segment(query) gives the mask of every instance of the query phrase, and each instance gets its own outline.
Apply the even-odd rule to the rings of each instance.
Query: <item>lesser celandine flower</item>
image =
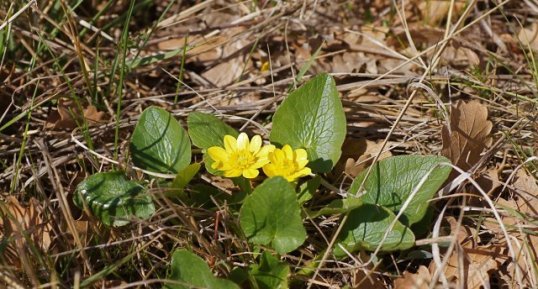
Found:
[[[250,141],[246,133],[241,133],[237,139],[230,135],[226,135],[224,138],[224,148],[217,146],[210,147],[207,152],[214,162],[211,166],[212,168],[223,172],[225,177],[237,177],[242,176],[246,178],[254,178],[258,176],[260,168],[269,163],[268,154],[276,148],[272,145],[268,145],[262,146],[262,138],[258,135],[254,136]]]
[[[292,182],[300,178],[311,174],[311,169],[306,166],[308,162],[307,153],[304,149],[299,149],[293,150],[290,145],[286,145],[281,149],[274,149],[268,156],[270,163],[266,164],[263,168],[264,173],[269,177],[278,176],[284,177],[288,182]]]

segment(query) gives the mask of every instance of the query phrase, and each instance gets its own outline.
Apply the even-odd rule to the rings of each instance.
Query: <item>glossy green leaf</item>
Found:
[[[328,215],[343,214],[349,212],[354,209],[360,207],[363,203],[361,199],[355,198],[348,198],[346,199],[338,199],[334,200],[330,203],[324,207],[317,211],[313,212],[309,212],[309,217],[314,218],[323,215]]]
[[[388,208],[394,212],[398,212],[406,200],[418,186],[424,176],[431,171],[426,181],[419,189],[406,209],[402,217],[402,222],[408,226],[421,220],[425,214],[430,200],[446,180],[451,171],[451,167],[439,164],[444,163],[450,163],[448,159],[438,156],[423,156],[408,155],[391,157],[380,161],[373,167],[369,176],[364,185],[364,189],[365,193],[361,197],[364,203],[375,204],[383,206]],[[357,194],[360,186],[363,181],[368,170],[364,170],[355,179],[349,190],[349,194]]]
[[[268,252],[264,252],[260,257],[259,264],[251,266],[250,273],[254,278],[256,282],[259,289],[288,289],[288,276],[290,272],[290,269],[287,263],[282,262],[277,258],[273,256]]]
[[[185,198],[185,188],[198,172],[201,167],[200,163],[192,163],[178,173],[174,179],[169,185],[169,189],[165,193],[166,196],[170,198],[176,197],[179,198]]]
[[[292,251],[302,245],[306,238],[306,232],[304,228],[300,214],[300,208],[296,198],[296,194],[292,186],[283,177],[274,177],[264,181],[264,182],[255,188],[251,195],[246,197],[240,211],[240,225],[251,243],[261,245],[269,245],[279,253],[282,254]]]
[[[213,275],[209,267],[204,260],[195,254],[185,249],[175,250],[172,256],[171,268],[167,280],[177,281],[173,283],[166,283],[165,288],[172,289],[190,289],[194,288],[215,289],[239,289],[240,287],[233,282],[225,279],[217,278]]]
[[[341,155],[341,149],[346,133],[346,118],[333,77],[326,74],[322,74],[312,79],[289,95],[278,108],[274,115],[270,138],[271,142],[281,145],[289,144],[294,148],[303,148],[307,151],[310,162],[309,166],[316,172],[329,172],[339,159]]]
[[[156,107],[148,107],[142,114],[136,126],[132,136],[130,145],[132,158],[135,165],[148,170],[161,173],[177,173],[189,165],[191,158],[191,145],[187,134],[180,124],[170,113],[163,109]]]
[[[315,177],[305,182],[300,186],[298,194],[298,200],[299,204],[303,205],[303,204],[312,199],[315,193],[319,187],[321,183],[321,177],[317,174]]]
[[[223,140],[225,135],[231,135],[237,138],[238,133],[235,129],[226,124],[214,115],[198,112],[191,112],[187,119],[188,131],[194,145],[202,149],[206,149],[212,146],[223,146]]]
[[[201,166],[200,163],[192,163],[178,173],[172,183],[172,187],[177,189],[181,189],[185,188],[198,172],[199,171]]]
[[[344,249],[351,253],[355,252],[361,249],[371,251],[375,250],[382,240],[391,223],[394,221],[395,217],[394,213],[387,209],[382,207],[370,204],[365,204],[353,210],[348,214],[348,218],[343,226],[335,246],[333,252],[338,259],[347,255]],[[381,251],[391,251],[408,249],[414,245],[415,238],[411,230],[397,220],[395,225],[390,231],[385,240],[382,244]]]
[[[94,174],[86,179],[77,186],[74,202],[78,207],[83,208],[85,203],[91,212],[106,225],[121,226],[128,224],[134,218],[146,219],[154,214],[155,208],[151,196],[145,193],[145,188],[135,182],[128,180],[122,172],[107,172]]]

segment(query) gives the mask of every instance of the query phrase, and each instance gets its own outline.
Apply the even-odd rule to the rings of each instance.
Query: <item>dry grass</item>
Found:
[[[108,228],[72,205],[74,187],[91,173],[124,168],[133,179],[148,180],[129,163],[128,141],[141,111],[151,105],[165,107],[182,121],[193,110],[213,112],[238,129],[266,135],[277,103],[304,79],[321,72],[331,72],[336,79],[348,120],[348,143],[366,139],[377,143],[394,154],[440,154],[442,149],[442,126],[449,123],[453,105],[459,100],[479,100],[486,108],[492,125],[491,141],[464,177],[457,178],[432,202],[435,212],[433,223],[417,241],[417,247],[407,252],[370,255],[366,252],[337,262],[327,253],[312,276],[291,275],[292,288],[353,288],[407,286],[429,266],[427,285],[444,287],[459,282],[470,288],[478,288],[476,281],[458,274],[479,270],[487,263],[491,287],[538,287],[536,219],[536,191],[531,191],[537,179],[538,122],[537,69],[535,54],[538,50],[538,3],[534,1],[385,1],[135,1],[82,1],[52,0],[0,2],[0,186],[1,200],[0,285],[16,288],[37,287],[160,287],[165,277],[173,249],[186,246],[204,258],[217,275],[227,276],[233,267],[244,267],[254,262],[253,250],[245,240],[233,233],[239,222],[228,204],[213,198],[212,204],[189,206],[166,199],[157,183],[149,184],[158,204],[157,214],[148,221],[139,221],[128,227]],[[310,237],[300,249],[284,257],[295,273],[334,243],[342,218],[317,218],[305,222]],[[320,207],[336,196],[323,188],[309,206]],[[205,175],[195,183],[230,190],[230,185]],[[330,176],[333,187],[347,189],[350,179],[339,172]],[[457,273],[449,273],[451,251],[460,252]],[[351,143],[344,150],[344,157],[359,158]],[[475,250],[485,250],[492,259],[483,259]],[[374,153],[369,160],[376,161],[380,154]]]

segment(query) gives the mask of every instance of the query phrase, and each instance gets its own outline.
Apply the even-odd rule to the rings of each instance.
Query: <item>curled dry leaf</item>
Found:
[[[11,196],[6,198],[6,201],[0,204],[0,239],[6,240],[10,240],[6,248],[3,252],[5,258],[9,264],[20,268],[20,259],[30,251],[30,246],[34,246],[46,253],[51,246],[51,225],[42,220],[43,211],[37,200],[32,198],[26,206],[21,205],[16,198]],[[32,241],[32,244],[27,243]]]
[[[443,142],[442,155],[450,159],[453,164],[466,171],[478,162],[481,158],[481,154],[487,147],[491,145],[491,140],[489,136],[492,128],[492,124],[488,119],[488,111],[486,106],[477,101],[463,102],[465,101],[458,101],[452,110],[450,117],[450,127],[443,126],[442,131],[442,138]]]
[[[451,5],[452,1],[442,0],[444,1],[413,1],[421,3],[418,6],[421,13],[423,17],[424,22],[430,25],[435,26],[440,24],[448,15]],[[452,17],[453,21],[462,13],[466,5],[466,1],[455,1],[452,13]]]
[[[503,254],[505,247],[490,245],[478,245],[478,240],[475,240],[477,233],[475,229],[463,224],[459,226],[458,230],[457,222],[453,217],[447,218],[451,228],[451,235],[457,236],[457,243],[449,258],[447,265],[442,269],[447,280],[457,288],[479,289],[480,288],[490,288],[490,276],[499,270],[500,267],[509,257]],[[433,260],[430,265],[430,274],[433,276],[438,268]]]
[[[538,217],[538,185],[535,178],[529,175],[522,169],[517,172],[515,181],[512,183],[513,189],[513,198],[509,199],[498,198],[496,206],[503,214],[502,221],[508,232],[511,238],[510,240],[516,256],[516,262],[512,262],[508,265],[505,273],[499,277],[508,281],[516,280],[515,267],[517,265],[521,271],[523,285],[529,288],[534,288],[538,285],[536,261],[538,257],[538,228],[535,221]],[[485,227],[501,239],[506,247],[506,240],[505,240],[498,222],[493,218],[489,218],[484,221]]]
[[[60,97],[57,107],[57,111],[52,111],[49,115],[45,124],[45,128],[56,130],[71,130],[77,127],[77,122],[80,122],[82,120],[78,116],[82,115],[90,126],[99,124],[104,120],[105,113],[98,111],[96,107],[92,105],[87,106],[81,113],[75,103],[69,100]]]
[[[518,39],[525,48],[530,47],[531,50],[538,51],[538,25],[537,23],[533,23],[532,25],[526,28],[521,28],[518,34]]]
[[[340,160],[336,165],[335,172],[343,172],[353,178],[358,175],[361,171],[370,166],[376,155],[381,151],[382,141],[376,142],[362,138],[360,139],[347,139],[344,143],[342,149],[343,151]],[[391,152],[386,150],[391,146],[391,143],[387,143],[385,150],[380,156],[379,160],[392,156]]]
[[[403,273],[403,276],[398,278],[394,280],[394,289],[405,289],[409,288],[420,289],[428,289],[432,277],[427,267],[423,266],[419,266],[419,267],[416,273],[411,273],[407,271]]]

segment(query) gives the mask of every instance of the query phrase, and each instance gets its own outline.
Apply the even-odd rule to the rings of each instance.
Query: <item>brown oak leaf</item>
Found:
[[[469,169],[479,161],[481,157],[481,153],[491,144],[491,140],[489,136],[492,128],[492,124],[488,119],[488,111],[486,106],[477,101],[464,102],[460,100],[453,108],[450,117],[450,127],[443,126],[442,131],[442,138],[443,142],[442,155],[450,159],[452,163],[465,171]]]

